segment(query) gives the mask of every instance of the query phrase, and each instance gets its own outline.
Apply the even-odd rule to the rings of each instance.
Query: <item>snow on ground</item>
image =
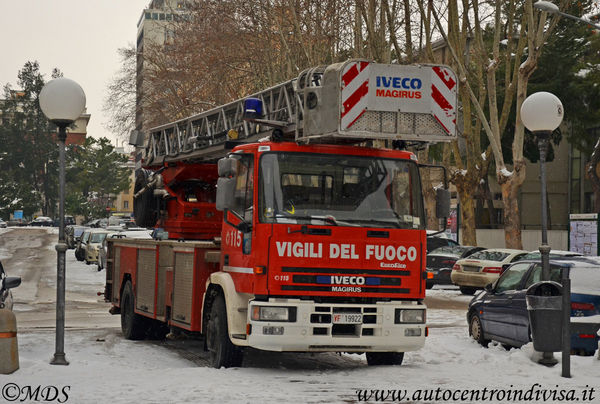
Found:
[[[571,379],[560,378],[561,367],[546,368],[534,362],[532,344],[508,351],[498,344],[491,344],[488,349],[482,348],[468,336],[464,309],[432,309],[428,311],[429,336],[423,349],[406,353],[402,366],[367,367],[364,355],[348,354],[341,355],[333,354],[277,353],[248,350],[242,368],[214,369],[206,365],[206,356],[199,341],[162,342],[158,341],[130,341],[123,339],[118,324],[119,316],[110,316],[95,294],[104,281],[104,273],[75,260],[71,249],[67,254],[67,301],[83,307],[82,319],[91,307],[98,309],[93,322],[82,328],[81,320],[67,320],[65,350],[70,366],[54,366],[49,364],[54,351],[54,329],[45,323],[36,328],[35,321],[26,317],[32,314],[29,310],[51,305],[21,300],[18,288],[14,291],[18,321],[26,319],[27,326],[19,329],[20,369],[11,375],[0,375],[0,394],[6,394],[6,386],[53,386],[68,397],[67,403],[211,403],[215,402],[270,403],[317,403],[358,402],[358,390],[382,389],[381,393],[406,390],[409,395],[405,402],[463,402],[467,401],[512,402],[542,402],[542,390],[548,390],[547,402],[556,402],[561,394],[571,394],[581,402],[590,402],[590,388],[594,388],[593,397],[600,403],[600,360],[596,357],[571,356]],[[452,287],[436,288],[427,292],[429,296],[448,301],[450,307],[466,303],[471,299]],[[478,390],[479,400],[460,398],[463,390]],[[526,400],[528,396],[516,396],[518,390],[532,394],[533,400]],[[47,258],[45,266],[56,267],[56,259]],[[490,389],[499,390],[490,401]],[[10,251],[3,247],[0,254],[9,255]],[[67,313],[75,316],[76,308]],[[484,388],[487,395],[483,400]]]
[[[600,388],[600,361],[593,357],[571,357],[573,379],[560,378],[560,365],[553,368],[545,368],[531,361],[532,349],[531,344],[519,350],[506,351],[501,346],[493,345],[486,350],[467,338],[465,326],[432,328],[425,349],[405,354],[405,364],[395,367],[367,367],[364,357],[359,355],[309,354],[285,354],[250,352],[243,368],[227,369],[215,369],[199,366],[180,357],[177,353],[150,341],[135,342],[124,340],[117,329],[67,332],[65,349],[70,365],[65,367],[48,365],[54,348],[52,331],[25,332],[19,335],[21,369],[11,375],[3,376],[0,383],[15,383],[20,386],[31,385],[63,387],[70,386],[69,395],[74,402],[106,402],[115,403],[142,402],[146,403],[183,402],[289,402],[293,403],[314,402],[353,402],[357,400],[356,389],[406,389],[411,394],[423,389],[521,389],[528,391],[536,382],[546,389],[574,389],[577,395],[590,387]],[[462,313],[450,313],[449,316],[462,317]]]

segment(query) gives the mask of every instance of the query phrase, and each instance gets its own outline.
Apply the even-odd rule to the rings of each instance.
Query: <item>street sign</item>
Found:
[[[23,219],[23,211],[21,210],[15,210],[13,214],[13,218],[16,220],[21,219]]]

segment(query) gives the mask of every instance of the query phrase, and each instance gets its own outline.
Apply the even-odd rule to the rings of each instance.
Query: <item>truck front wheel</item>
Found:
[[[133,294],[131,282],[126,280],[121,299],[121,326],[123,335],[128,339],[133,340],[139,340],[144,338],[146,333],[146,322],[144,317],[135,313],[134,309],[135,307],[135,298]]]
[[[226,308],[223,295],[218,295],[213,302],[211,308],[207,324],[206,340],[212,366],[216,368],[225,367],[239,367],[243,359],[243,353],[241,349],[233,344],[229,339],[228,330]]]
[[[387,365],[401,365],[403,361],[404,353],[402,352],[367,352],[366,354],[368,366]]]

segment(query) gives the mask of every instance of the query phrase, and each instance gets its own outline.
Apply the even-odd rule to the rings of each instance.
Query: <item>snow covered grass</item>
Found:
[[[595,357],[571,356],[571,379],[561,378],[561,363],[552,368],[543,367],[532,360],[536,355],[531,344],[507,351],[500,345],[492,343],[489,348],[483,348],[469,337],[464,309],[429,309],[428,314],[429,336],[423,349],[406,353],[402,366],[368,367],[364,355],[350,354],[335,354],[277,353],[248,350],[242,368],[214,369],[207,366],[207,355],[198,341],[129,341],[124,339],[118,327],[118,316],[110,316],[95,294],[104,281],[104,272],[76,261],[71,249],[67,253],[67,304],[100,308],[93,319],[85,320],[87,313],[82,310],[82,321],[88,321],[86,329],[81,329],[81,322],[74,326],[68,316],[64,350],[70,366],[54,366],[49,364],[54,351],[54,330],[45,326],[35,327],[31,321],[19,331],[20,369],[10,375],[0,375],[0,389],[13,382],[20,387],[54,386],[68,395],[68,402],[77,403],[282,403],[323,403],[358,402],[357,392],[362,389],[406,390],[409,395],[407,402],[435,402],[443,399],[424,398],[424,393],[449,392],[490,389],[537,391],[548,388],[550,394],[561,389],[570,390],[584,403],[582,394],[592,387],[600,389],[600,361]],[[472,297],[463,295],[454,287],[437,286],[427,292],[428,297],[448,302],[450,308],[465,305]],[[47,303],[28,300],[20,294],[22,286],[15,290],[17,320],[31,314],[32,308],[53,307]],[[45,254],[44,265],[55,271],[55,255]],[[462,402],[470,400],[449,398],[447,402]],[[0,254],[10,254],[5,245]],[[600,402],[600,393],[596,391],[593,396]],[[497,397],[487,402],[502,402]]]
[[[356,402],[358,389],[406,389],[410,394],[427,389],[518,389],[529,390],[536,382],[546,389],[574,389],[577,394],[590,387],[597,386],[600,375],[600,361],[594,357],[571,357],[573,379],[560,378],[560,365],[549,369],[533,362],[531,358],[534,354],[531,344],[519,349],[506,350],[495,343],[487,349],[481,347],[467,336],[463,311],[439,311],[435,315],[425,349],[405,354],[405,364],[394,367],[368,367],[363,355],[308,354],[249,352],[243,368],[215,369],[200,366],[179,356],[176,352],[150,341],[135,342],[124,340],[117,329],[67,332],[65,348],[70,365],[65,367],[48,365],[54,348],[52,331],[25,332],[19,335],[21,362],[21,369],[13,374],[1,377],[2,383],[15,383],[19,385],[51,385],[59,387],[70,386],[69,395],[74,402],[146,403],[181,402],[289,402],[293,403],[316,402]],[[437,323],[443,317],[445,324]]]

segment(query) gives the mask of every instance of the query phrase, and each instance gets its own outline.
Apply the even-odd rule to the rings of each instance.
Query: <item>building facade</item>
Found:
[[[148,62],[144,58],[144,52],[149,46],[156,45],[162,45],[168,42],[173,35],[173,31],[171,25],[185,13],[186,5],[186,1],[182,0],[151,0],[147,8],[143,10],[137,25],[137,35],[136,48],[137,52],[136,91],[136,131],[143,131],[147,128],[147,119],[144,115],[145,88],[149,85],[147,77],[149,66]]]

